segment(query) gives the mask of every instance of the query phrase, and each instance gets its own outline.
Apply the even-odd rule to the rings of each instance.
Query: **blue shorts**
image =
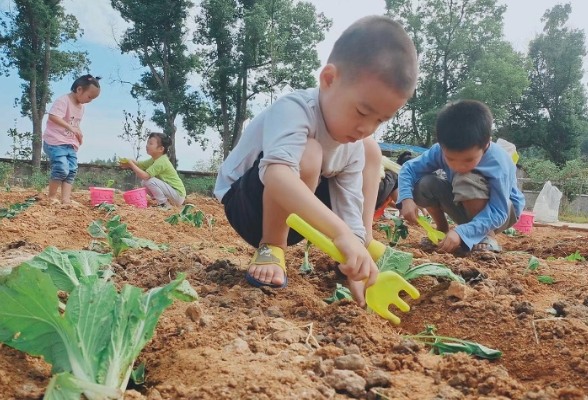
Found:
[[[47,155],[49,157],[51,168],[50,180],[72,184],[78,168],[77,165],[77,153],[72,145],[50,145],[43,141],[43,150]]]

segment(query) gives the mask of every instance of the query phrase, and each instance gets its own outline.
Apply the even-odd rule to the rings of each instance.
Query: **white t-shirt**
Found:
[[[318,101],[319,88],[297,91],[283,96],[272,105],[253,119],[245,129],[239,142],[221,166],[215,186],[215,195],[220,201],[230,188],[231,184],[240,178],[253,164],[261,152],[264,152],[259,167],[260,181],[264,183],[264,174],[269,164],[283,164],[288,166],[299,176],[299,165],[308,137],[318,141],[323,148],[322,177],[329,178],[329,190],[332,209],[334,213],[344,220],[354,233],[364,241],[365,231],[362,218],[363,204],[362,188],[363,184],[362,172],[365,162],[365,155],[362,141],[345,144],[341,144],[333,140],[326,128]]]

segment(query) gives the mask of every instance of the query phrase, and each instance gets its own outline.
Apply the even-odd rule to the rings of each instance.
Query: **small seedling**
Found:
[[[433,325],[426,325],[425,329],[426,330],[416,335],[406,335],[405,338],[416,340],[431,346],[431,353],[441,355],[462,352],[482,358],[487,359],[497,359],[501,357],[502,353],[501,351],[489,348],[478,343],[450,337],[439,336],[434,333],[438,329]]]
[[[116,205],[107,203],[108,202],[103,202],[95,206],[96,209],[106,211],[106,215],[107,217],[117,209]]]
[[[576,252],[565,257],[566,260],[571,261],[586,261],[584,257],[580,255],[579,251],[577,249]]]
[[[340,300],[345,299],[353,299],[352,295],[349,289],[341,284],[337,283],[336,288],[333,294],[330,298],[325,299],[325,303],[331,304]]]
[[[6,208],[0,208],[0,219],[6,218],[8,219],[12,219],[19,214],[28,208],[34,203],[35,203],[37,199],[32,197],[21,203],[17,203],[13,204]]]
[[[312,244],[308,239],[305,248],[305,252],[304,261],[300,268],[300,272],[303,274],[309,274],[313,272],[314,268],[309,261],[309,250],[312,245]]]
[[[115,181],[111,179],[112,180],[108,180],[106,186],[104,187],[109,188],[115,183]]]
[[[517,235],[517,230],[511,227],[502,232],[508,236],[512,237],[516,237]]]
[[[555,281],[552,277],[548,276],[537,276],[537,280],[542,283],[547,284],[551,284],[555,283]]]
[[[538,268],[540,264],[538,259],[536,257],[532,256],[531,257],[528,264],[528,265],[523,273],[523,277],[528,271],[534,271]]]
[[[186,204],[179,213],[173,214],[169,217],[164,220],[172,225],[177,225],[181,221],[188,224],[193,225],[197,227],[202,227],[205,215],[202,211],[198,210],[195,212],[191,211],[196,207],[191,204]],[[213,217],[206,217],[209,228],[212,229],[212,226],[215,221]]]
[[[88,229],[90,236],[94,238],[106,238],[115,258],[122,252],[130,248],[148,248],[154,250],[164,250],[168,247],[164,245],[159,245],[147,239],[139,238],[135,237],[127,231],[127,224],[120,223],[120,216],[115,216],[104,224],[103,220],[92,221]]]
[[[406,239],[408,235],[408,229],[406,225],[404,225],[404,219],[396,217],[392,217],[391,219],[394,223],[394,229],[390,225],[384,224],[380,224],[378,230],[386,233],[387,240],[389,241],[390,245],[396,245],[400,238]]]

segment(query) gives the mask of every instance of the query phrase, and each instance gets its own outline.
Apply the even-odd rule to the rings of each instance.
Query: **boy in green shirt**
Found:
[[[142,184],[146,189],[148,194],[157,201],[159,207],[166,209],[171,209],[172,204],[178,206],[182,205],[185,199],[186,193],[184,185],[166,154],[171,144],[171,139],[163,133],[154,132],[149,135],[146,147],[146,152],[152,158],[138,162],[132,158],[120,163],[122,168],[129,168],[133,170],[138,177],[142,180]]]

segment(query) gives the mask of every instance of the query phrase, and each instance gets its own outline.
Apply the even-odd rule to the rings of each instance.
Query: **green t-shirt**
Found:
[[[166,154],[155,160],[152,158],[137,163],[138,167],[146,172],[151,176],[159,179],[168,184],[177,191],[180,196],[185,197],[186,193],[184,185]]]

